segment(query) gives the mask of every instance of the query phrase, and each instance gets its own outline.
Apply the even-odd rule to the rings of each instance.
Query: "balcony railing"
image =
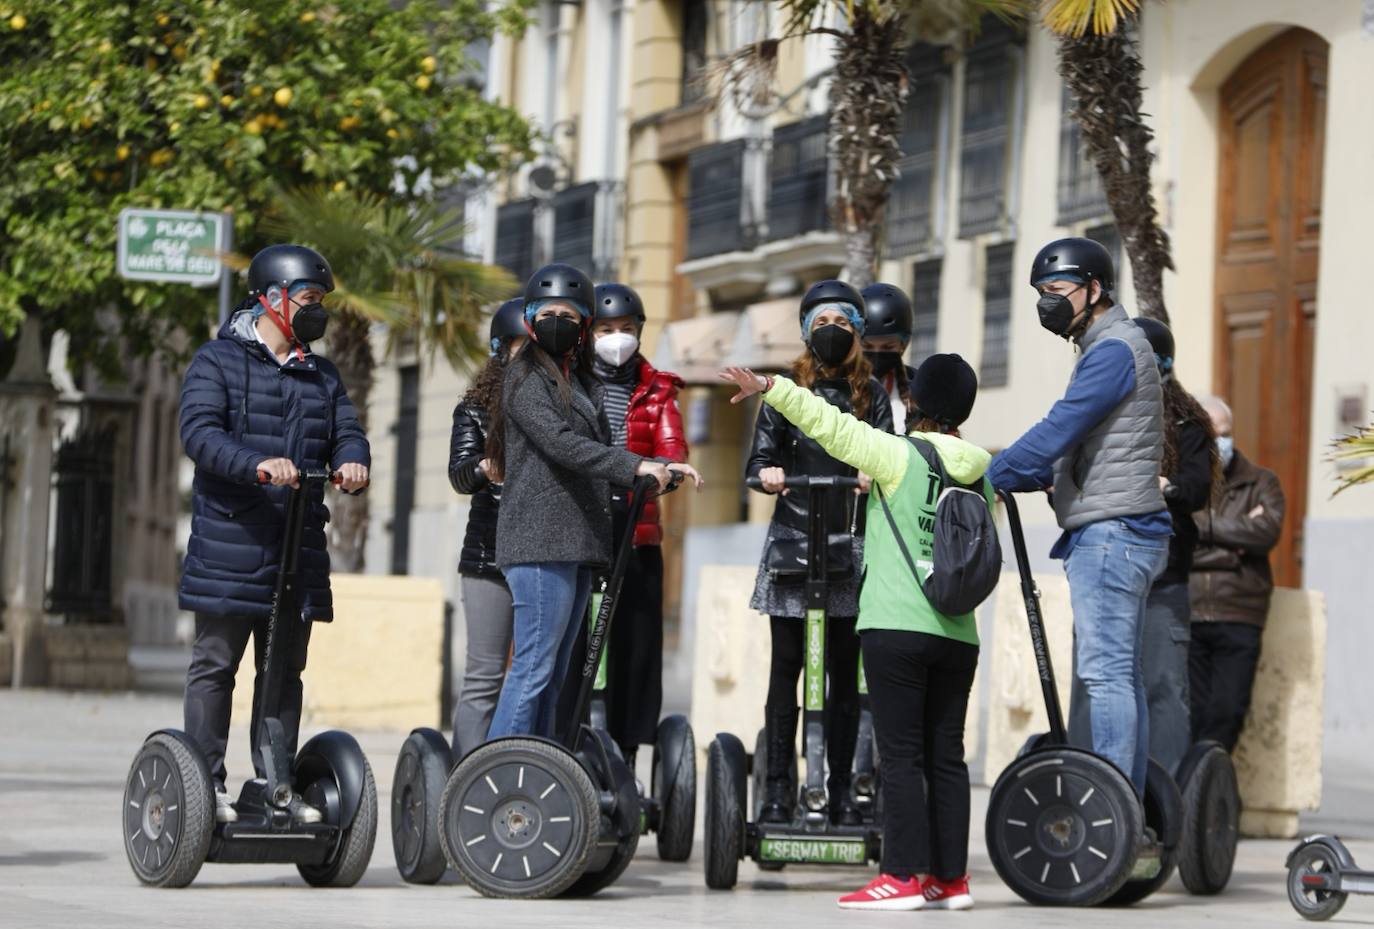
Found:
[[[757,236],[755,224],[748,217],[744,171],[747,141],[739,139],[694,150],[688,156],[689,189],[688,202],[688,237],[687,258],[691,260],[734,251],[753,249]]]
[[[511,272],[521,288],[536,269],[535,200],[532,198],[508,203],[498,208],[496,224],[495,263]]]
[[[553,199],[554,226],[552,256],[554,261],[567,263],[595,276],[597,202],[600,185],[596,180],[572,186],[558,192]]]
[[[780,127],[773,133],[768,210],[768,239],[773,240],[789,238],[813,231],[829,229],[828,160],[828,116],[822,115]]]

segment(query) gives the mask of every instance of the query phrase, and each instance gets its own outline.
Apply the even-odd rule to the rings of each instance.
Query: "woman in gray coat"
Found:
[[[514,605],[514,654],[488,734],[491,739],[514,735],[552,736],[558,692],[567,673],[577,629],[575,619],[585,614],[591,586],[591,566],[608,563],[611,549],[610,483],[630,487],[638,476],[653,476],[662,488],[671,480],[670,467],[700,481],[694,470],[683,464],[666,465],[609,445],[610,433],[599,403],[600,384],[588,373],[577,369],[574,362],[591,320],[592,284],[585,274],[568,265],[554,264],[536,271],[525,288],[525,324],[533,341],[510,365],[489,435],[489,457],[504,484],[498,520],[496,558],[511,591]]]

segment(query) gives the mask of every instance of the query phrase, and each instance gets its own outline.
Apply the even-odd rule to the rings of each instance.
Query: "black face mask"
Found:
[[[556,357],[562,357],[579,345],[582,328],[580,321],[560,316],[551,316],[534,321],[532,328],[535,341],[544,351]]]
[[[826,324],[815,329],[811,337],[811,349],[824,366],[834,367],[843,363],[851,350],[855,338],[854,333],[835,324]]]
[[[1037,302],[1037,309],[1042,327],[1051,332],[1065,339],[1071,338],[1079,327],[1075,322],[1076,312],[1068,295],[1044,292]]]
[[[303,343],[309,343],[314,342],[323,337],[328,323],[328,315],[321,303],[315,302],[300,307],[295,314],[291,322],[291,328],[297,340]]]
[[[901,352],[879,351],[866,351],[865,355],[869,361],[873,371],[874,376],[880,379],[900,368],[903,362]]]

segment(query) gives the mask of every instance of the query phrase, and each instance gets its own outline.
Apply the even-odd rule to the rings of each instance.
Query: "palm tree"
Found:
[[[336,364],[365,428],[368,402],[376,365],[371,334],[374,322],[386,324],[390,351],[401,337],[410,336],[427,351],[430,361],[440,351],[454,368],[470,370],[486,350],[480,309],[511,294],[516,284],[506,271],[471,260],[461,253],[462,214],[432,201],[400,202],[382,196],[311,188],[283,192],[263,228],[270,235],[312,246],[326,256],[336,272],[337,289],[326,301],[334,311],[328,332],[328,357]],[[361,572],[368,526],[368,497],[340,495],[335,503],[330,528],[330,552],[335,567],[341,571]]]
[[[1369,463],[1374,459],[1374,425],[1368,425],[1358,432],[1336,439],[1328,459],[1337,464],[1348,463],[1348,470],[1338,475],[1338,485],[1332,496],[1351,487],[1374,481],[1374,464]]]
[[[1173,269],[1168,235],[1160,226],[1150,178],[1154,134],[1142,111],[1141,57],[1133,27],[1139,12],[1139,0],[1046,0],[1043,22],[1059,41],[1059,69],[1074,100],[1073,116],[1081,126],[1083,142],[1101,177],[1105,194],[1131,263],[1139,314],[1169,323],[1162,285],[1164,271]]]
[[[729,56],[718,69],[723,81],[722,90],[746,107],[762,104],[772,96],[779,44],[808,34],[834,37],[837,46],[830,89],[829,148],[836,178],[836,194],[832,209],[836,225],[846,240],[845,278],[861,288],[874,280],[889,191],[898,174],[900,122],[911,79],[905,63],[906,47],[919,40],[944,42],[973,33],[986,13],[1009,19],[1026,15],[1030,0],[778,0],[786,23],[782,36],[746,45]]]

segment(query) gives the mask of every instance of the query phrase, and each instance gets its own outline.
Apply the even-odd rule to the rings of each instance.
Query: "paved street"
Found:
[[[1282,863],[1290,842],[1244,842],[1229,893],[1210,901],[1188,897],[1177,883],[1142,906],[1112,913],[1037,909],[1022,904],[996,879],[981,844],[983,790],[975,793],[973,871],[977,908],[970,914],[854,914],[836,910],[832,898],[859,883],[866,871],[792,868],[780,875],[763,875],[747,862],[741,869],[741,885],[732,893],[708,892],[702,881],[700,845],[688,866],[659,864],[649,841],[622,881],[594,899],[574,902],[489,901],[449,879],[438,888],[404,886],[394,870],[388,828],[389,788],[400,733],[363,733],[361,740],[375,769],[380,789],[381,826],[371,868],[359,887],[341,892],[306,889],[290,866],[206,866],[191,889],[157,892],[140,887],[127,867],[115,820],[127,764],[147,731],[179,721],[179,702],[164,695],[97,695],[0,690],[0,889],[0,927],[221,927],[365,927],[474,925],[588,927],[659,925],[759,926],[889,925],[906,920],[948,920],[971,926],[1102,925],[1105,919],[1121,925],[1157,926],[1165,919],[1176,925],[1241,926],[1299,924],[1284,895]],[[1355,898],[1338,919],[1374,925],[1374,899]],[[246,734],[236,726],[230,761],[231,780],[246,770]],[[1351,843],[1357,859],[1374,863],[1374,840]],[[1349,803],[1362,798],[1343,792]]]

